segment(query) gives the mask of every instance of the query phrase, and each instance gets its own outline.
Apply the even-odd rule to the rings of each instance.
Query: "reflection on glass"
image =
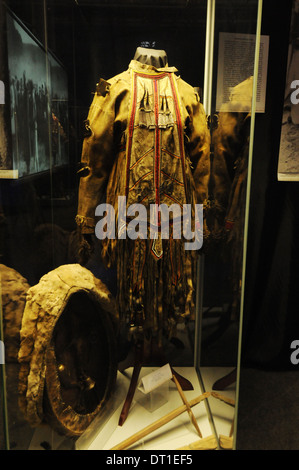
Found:
[[[213,88],[210,123],[211,141],[211,165],[209,201],[207,212],[207,223],[211,234],[205,255],[205,270],[203,296],[202,340],[201,344],[200,369],[203,382],[206,390],[213,390],[209,404],[219,442],[220,448],[233,448],[233,423],[235,415],[235,407],[239,335],[245,213],[246,202],[253,78],[255,61],[257,2],[244,3],[236,1],[228,6],[220,2],[215,2],[215,45],[213,75]],[[264,87],[260,86],[261,112],[264,105]],[[263,43],[264,65],[267,59],[268,42]],[[266,68],[259,71],[266,76]]]

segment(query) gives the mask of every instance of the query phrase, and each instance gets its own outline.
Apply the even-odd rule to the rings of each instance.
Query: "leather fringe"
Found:
[[[129,325],[131,329],[136,329],[140,331],[149,331],[153,334],[159,334],[163,332],[169,335],[173,334],[173,330],[177,324],[187,318],[194,318],[195,256],[189,251],[185,251],[182,240],[176,240],[172,239],[162,240],[163,255],[159,260],[154,256],[151,249],[153,240],[118,240],[116,252],[118,279],[118,295],[117,302],[119,306],[120,322]]]

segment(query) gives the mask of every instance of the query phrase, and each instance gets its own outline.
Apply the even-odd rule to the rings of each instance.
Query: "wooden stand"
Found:
[[[135,353],[133,363],[133,374],[130,383],[129,388],[119,419],[119,426],[123,425],[128,415],[129,411],[136,389],[140,372],[142,367],[152,365],[159,367],[163,366],[168,362],[166,359],[161,346],[160,346],[152,339],[148,341],[145,338],[143,341],[139,341],[135,346]],[[193,387],[189,380],[183,377],[172,369],[173,374],[177,380],[182,390],[193,390]],[[127,368],[132,366],[132,360],[129,358],[122,366],[120,370],[124,370]]]

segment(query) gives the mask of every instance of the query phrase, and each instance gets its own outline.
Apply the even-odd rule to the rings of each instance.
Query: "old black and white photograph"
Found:
[[[286,81],[281,133],[278,170],[278,181],[299,181],[299,101],[298,97],[299,81],[299,0],[293,0],[292,16],[291,21]]]
[[[47,54],[40,44],[26,30],[18,21],[7,13],[8,47],[8,64],[10,85],[11,125],[13,161],[13,169],[17,170],[18,178],[39,173],[55,166],[67,163],[67,78],[63,69],[51,54]]]

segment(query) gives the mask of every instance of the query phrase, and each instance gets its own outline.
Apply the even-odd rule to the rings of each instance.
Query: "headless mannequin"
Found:
[[[134,59],[140,62],[145,64],[155,66],[153,67],[160,68],[165,67],[168,65],[168,61],[166,52],[163,50],[158,50],[150,48],[140,47],[138,47],[135,52]]]
[[[134,60],[138,61],[144,64],[151,65],[158,69],[159,68],[168,67],[168,60],[167,55],[165,51],[151,48],[143,47],[137,47],[136,52],[135,50]],[[213,385],[213,389],[222,390],[232,383],[236,381],[236,369],[229,374],[218,381]],[[184,389],[191,389],[187,382],[183,382]],[[158,363],[161,359],[158,356]],[[157,360],[157,358],[153,358],[152,354],[152,359]]]
[[[164,356],[162,349],[155,344],[152,340],[148,342],[145,338],[142,342],[135,345],[135,357],[133,362],[134,368],[128,392],[119,420],[120,427],[125,421],[128,415],[130,407],[136,388],[138,379],[142,366],[153,365],[162,366],[167,362]],[[168,66],[168,61],[166,52],[163,50],[141,47],[137,47],[136,51],[133,59],[144,64],[153,66],[158,69],[163,68]],[[192,384],[186,379],[172,369],[173,374],[175,375],[183,390],[193,390]],[[120,370],[124,370],[132,365],[130,356],[124,362],[123,367],[120,367]]]

